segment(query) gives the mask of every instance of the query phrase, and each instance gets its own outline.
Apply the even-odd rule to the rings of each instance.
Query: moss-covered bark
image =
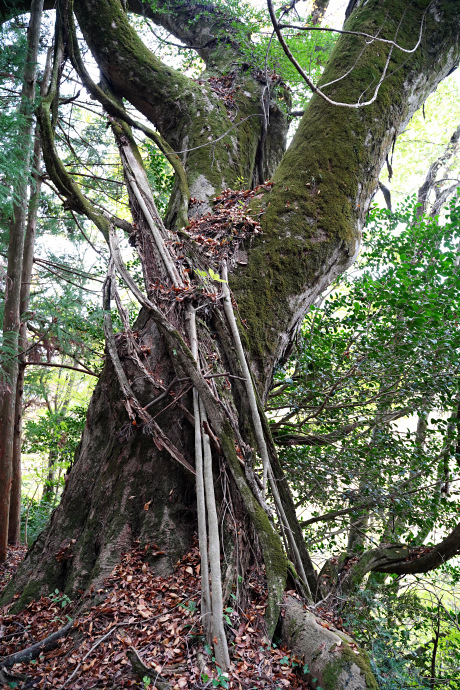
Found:
[[[314,96],[289,149],[275,173],[271,191],[253,199],[253,212],[261,213],[262,233],[240,251],[245,256],[229,279],[247,329],[242,335],[262,400],[270,385],[273,368],[289,347],[306,310],[330,280],[352,262],[359,247],[360,231],[382,164],[398,131],[437,83],[458,63],[460,22],[454,0],[440,0],[429,6],[423,43],[413,56],[394,50],[390,72],[374,105],[364,109],[336,108]],[[72,595],[101,579],[125,549],[137,539],[160,546],[156,571],[166,570],[189,545],[195,528],[193,479],[172,461],[158,440],[129,424],[112,368],[108,362],[92,400],[81,448],[61,503],[46,531],[40,536],[6,595],[22,590],[22,601],[58,587]],[[223,51],[228,44],[232,56],[237,50],[231,41],[213,39],[202,83],[196,83],[160,62],[141,42],[118,0],[76,0],[75,9],[82,32],[103,73],[117,97],[127,99],[157,127],[170,146],[180,154],[191,195],[204,202],[195,213],[205,213],[213,196],[227,186],[249,186],[255,179],[261,140],[261,81],[245,66],[226,63]],[[214,402],[210,391],[197,374],[192,354],[183,347],[183,314],[177,306],[172,324],[161,324],[161,334],[146,311],[138,325],[139,343],[148,351],[147,368],[165,383],[187,372],[201,395],[241,500],[243,521],[249,516],[257,536],[257,558],[262,552],[269,586],[268,633],[274,631],[288,567],[280,539],[248,483],[235,451],[235,441],[249,444],[254,439],[236,380],[226,408]],[[332,98],[355,100],[374,82],[390,48],[371,42],[360,58],[361,39],[342,37],[322,78],[324,85],[348,72],[346,79],[324,87]],[[380,0],[358,3],[348,26],[395,37],[405,46],[416,36],[427,0],[410,3],[394,0],[382,10]],[[48,172],[70,204],[96,222],[107,236],[108,222],[93,213],[56,156],[45,102],[40,115]],[[161,412],[160,425],[192,465],[193,428],[190,422],[191,400],[184,397],[181,408]],[[286,123],[273,101],[272,129],[267,132],[265,169],[269,173],[277,166],[284,143]],[[237,111],[232,120],[207,78],[222,75],[227,66],[233,73]],[[143,406],[159,393],[148,376],[136,376],[134,365],[126,356],[125,366],[136,382],[133,388]],[[209,347],[222,368],[233,360],[225,326]],[[275,478],[279,482],[291,530],[302,539],[280,468],[275,464]],[[338,671],[333,664],[324,676],[332,689]],[[373,687],[363,668],[366,687]]]
[[[288,646],[296,656],[304,659],[304,674],[313,688],[320,687],[324,690],[378,690],[378,686],[372,671],[367,653],[358,647],[351,637],[330,626],[323,627],[320,620],[310,611],[304,610],[300,602],[292,597],[286,597],[285,602],[285,613],[281,623],[281,634],[283,642]]]
[[[457,3],[447,0],[431,6],[425,17],[424,37],[418,50],[411,56],[394,48],[388,75],[381,87],[377,100],[370,106],[358,109],[332,106],[318,96],[314,96],[273,179],[275,184],[269,193],[255,201],[254,210],[263,210],[262,235],[248,247],[248,265],[239,267],[232,278],[231,285],[242,314],[249,327],[247,346],[253,357],[253,368],[264,390],[271,377],[272,368],[289,346],[306,310],[323,288],[353,261],[360,246],[361,231],[378,179],[378,175],[395,138],[415,111],[443,78],[458,64],[460,20]],[[322,79],[322,85],[337,79],[348,73],[348,77],[323,90],[333,99],[350,103],[357,102],[361,94],[370,92],[383,67],[389,49],[376,42],[368,46],[359,58],[364,40],[343,35],[337,43]],[[396,0],[388,5],[372,0],[352,13],[346,28],[376,33],[381,28],[381,37],[396,39],[405,47],[411,48],[415,45],[423,15],[429,4],[427,0],[412,3]]]
[[[208,68],[199,81],[195,82],[161,62],[143,43],[132,26],[119,0],[109,0],[103,3],[98,0],[76,0],[74,7],[81,30],[104,76],[118,95],[125,98],[155,125],[170,145],[181,157],[187,172],[190,192],[194,198],[207,202],[227,187],[251,186],[256,153],[262,132],[261,84],[252,77],[247,65],[243,71],[236,66],[234,83],[235,99],[235,118],[229,117],[224,102],[216,96],[208,83],[209,76],[220,77],[234,63],[237,49],[230,44],[223,46],[222,60],[216,61],[216,51],[205,55],[208,59]],[[267,141],[267,177],[273,172],[281,157],[287,124],[281,110],[273,103],[273,121]],[[176,24],[176,33],[180,33],[183,17]],[[176,9],[169,8],[170,18],[176,17]]]

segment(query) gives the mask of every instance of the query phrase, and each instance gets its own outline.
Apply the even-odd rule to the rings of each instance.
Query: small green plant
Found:
[[[33,497],[23,496],[21,500],[21,532],[23,541],[30,545],[43,530],[46,526],[48,522],[53,509],[53,505],[42,501]]]
[[[224,614],[224,618],[228,625],[231,625],[231,622],[230,615],[234,613],[234,612],[233,608],[229,607],[228,606],[225,610]]]
[[[211,267],[209,271],[205,271],[197,269],[195,269],[197,274],[204,278],[209,278],[214,281],[224,283],[228,281],[222,279],[219,274],[215,272]]]
[[[211,682],[212,687],[228,688],[228,674],[221,669],[217,664],[216,666],[217,678],[211,678],[207,673],[203,672],[201,675],[201,680],[205,683]],[[213,655],[212,654],[212,650],[209,645],[205,645],[204,648],[205,653],[209,656]],[[213,664],[216,661],[214,656],[211,657]]]
[[[196,602],[192,600],[186,603],[180,605],[180,609],[181,608],[188,610],[190,613],[194,614],[196,611]]]
[[[222,669],[218,666],[216,666],[217,677],[216,679],[212,679],[212,687],[217,687],[228,688],[228,674],[222,671]]]
[[[66,594],[62,593],[60,593],[58,589],[55,589],[53,594],[49,596],[50,599],[54,604],[59,605],[63,608],[69,604],[70,602],[71,604],[71,599]]]
[[[150,687],[151,681],[150,677],[146,676],[145,675],[142,679],[144,690],[148,690],[146,689]]]

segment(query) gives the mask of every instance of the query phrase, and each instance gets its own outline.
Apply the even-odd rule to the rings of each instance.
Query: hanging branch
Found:
[[[144,412],[152,406],[165,399],[172,388],[177,383],[181,383],[185,381],[190,381],[189,376],[181,379],[175,377],[167,387],[163,386],[160,382],[156,380],[152,374],[146,367],[139,355],[139,348],[132,336],[132,332],[129,320],[129,314],[122,304],[117,288],[115,279],[111,285],[111,293],[114,297],[121,320],[124,332],[127,337],[127,342],[129,355],[133,360],[145,379],[151,383],[153,387],[161,389],[163,392],[153,400],[143,407]],[[194,424],[194,418],[187,408],[180,403],[177,396],[171,404],[177,405],[191,424]]]
[[[245,378],[245,386],[252,418],[255,436],[263,462],[263,489],[265,493],[267,478],[268,477],[277,512],[282,528],[286,533],[297,567],[308,597],[312,598],[311,592],[305,572],[302,560],[293,534],[285,514],[270,464],[268,451],[251,376],[241,341],[228,286],[228,271],[226,263],[222,271],[224,281],[222,285],[223,297],[223,308],[228,321],[233,338],[238,359]]]
[[[214,426],[221,432],[225,415],[225,411],[213,395],[202,374],[198,369],[193,355],[177,329],[171,324],[161,310],[146,297],[139,288],[126,268],[122,259],[114,226],[112,226],[109,233],[109,241],[113,259],[117,270],[128,287],[141,306],[145,307],[150,313],[153,319],[168,342],[172,359],[179,364],[190,378],[193,385],[198,391],[209,414],[212,415]]]
[[[363,37],[370,40],[366,41],[369,44],[375,41],[390,45],[407,54],[412,54],[417,50],[421,42],[423,30],[423,23],[422,21],[418,39],[414,47],[407,50],[391,39],[385,39],[378,36],[359,31],[342,30],[334,28],[318,26],[298,26],[294,24],[278,24],[279,29],[285,29],[289,28],[298,31],[315,31],[335,33],[342,35],[349,35]]]
[[[96,225],[108,243],[108,238],[110,223],[102,214],[97,211],[91,202],[84,197],[78,185],[67,171],[60,158],[55,147],[54,136],[50,115],[52,94],[48,94],[46,98],[42,99],[37,110],[37,119],[39,123],[43,154],[47,170],[54,184],[66,200],[67,208],[84,215]]]
[[[312,601],[313,597],[309,586],[302,559],[293,533],[290,527],[281,501],[276,482],[271,466],[269,466],[269,471],[268,475],[270,483],[270,487],[274,500],[280,523],[287,534],[288,541],[293,554],[294,560],[302,582],[307,597]]]
[[[227,642],[223,622],[223,605],[222,582],[220,559],[220,544],[212,465],[212,456],[210,444],[209,425],[204,407],[200,400],[198,392],[194,389],[195,439],[195,458],[197,485],[198,522],[200,549],[202,561],[202,599],[207,607],[212,604],[212,637],[216,660],[220,667],[226,670],[230,664]],[[195,311],[191,306],[187,315],[190,341],[193,355],[198,365],[198,346]],[[211,573],[211,580],[212,600],[209,601],[209,580],[203,581],[208,572],[208,560],[206,538],[206,521],[204,512],[205,506],[207,511],[209,534],[209,562]],[[205,627],[209,635],[209,626]]]
[[[188,204],[190,196],[186,174],[183,166],[179,157],[161,135],[133,118],[111,97],[98,85],[93,81],[83,62],[78,43],[73,15],[73,0],[64,2],[62,18],[65,35],[66,44],[72,64],[91,96],[100,102],[108,114],[121,119],[127,124],[141,131],[153,141],[163,154],[174,169],[178,183],[180,198],[178,214],[179,228],[188,225]]]
[[[225,670],[229,667],[230,662],[226,638],[223,623],[223,608],[222,585],[220,561],[220,544],[218,528],[218,519],[215,499],[213,474],[212,469],[212,456],[209,437],[205,432],[202,436],[203,448],[203,469],[209,532],[209,558],[211,574],[212,596],[212,630],[215,654],[218,665]],[[207,422],[206,412],[201,401],[199,401],[200,415],[202,426]]]
[[[168,239],[168,233],[157,210],[144,168],[139,159],[139,152],[126,123],[121,123],[113,118],[109,117],[120,151],[124,171],[129,185],[140,207],[152,236],[153,241],[166,271],[172,284],[182,287],[184,284],[165,244],[165,240]]]

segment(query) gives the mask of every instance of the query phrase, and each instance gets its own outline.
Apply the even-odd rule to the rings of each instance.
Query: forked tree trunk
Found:
[[[262,405],[267,395],[274,367],[287,353],[306,310],[325,286],[352,262],[359,248],[361,228],[383,163],[394,140],[418,106],[459,61],[459,19],[454,1],[445,0],[429,5],[423,0],[410,4],[397,0],[382,9],[380,1],[358,2],[347,27],[376,34],[385,25],[384,38],[395,38],[406,48],[413,48],[423,22],[424,39],[414,55],[393,48],[391,71],[372,106],[354,109],[332,106],[315,95],[284,158],[278,166],[286,132],[285,121],[273,97],[269,130],[264,133],[260,123],[263,84],[246,66],[235,68],[233,79],[239,110],[230,118],[208,79],[223,73],[236,54],[231,43],[230,58],[223,58],[225,42],[219,37],[202,54],[209,66],[200,85],[164,66],[141,45],[117,1],[79,0],[74,7],[82,32],[113,92],[134,104],[152,122],[175,151],[190,150],[181,156],[191,194],[199,203],[190,204],[189,215],[199,216],[210,208],[214,196],[243,176],[248,187],[259,177],[261,141],[264,137],[264,175],[273,177],[273,187],[260,189],[249,208],[261,221],[261,233],[242,243],[232,261],[229,284],[245,326],[240,325],[240,334]],[[20,604],[57,587],[72,596],[80,590],[98,584],[135,540],[159,546],[153,558],[154,573],[166,573],[189,547],[196,531],[193,406],[191,389],[177,404],[167,407],[168,396],[148,410],[179,453],[182,463],[173,460],[158,432],[128,416],[112,362],[108,359],[90,404],[85,431],[59,507],[29,553],[3,600],[21,591]],[[214,451],[214,469],[223,525],[223,540],[228,587],[247,572],[256,558],[263,557],[268,577],[279,587],[287,570],[280,542],[256,497],[257,490],[249,468],[257,443],[237,350],[219,301],[200,310],[199,338],[202,356],[217,359],[220,372],[227,372],[230,389],[220,382],[217,389],[224,400],[213,417],[207,408],[209,423],[218,438]],[[176,378],[192,375],[191,363],[171,344],[176,336],[160,325],[147,307],[140,314],[133,339],[120,334],[116,345],[130,385],[143,408]],[[363,39],[344,37],[339,40],[323,78],[324,83],[349,75],[326,90],[334,100],[357,101],[387,60],[389,45],[370,43],[362,55]],[[196,45],[227,19],[218,12],[200,22],[195,7],[172,2],[156,20],[168,26],[181,40]],[[89,208],[58,162],[44,114],[39,117],[44,137],[44,158],[53,181],[75,210],[92,218],[108,238],[109,226]],[[297,538],[299,556],[314,597],[315,578],[289,496],[274,457],[272,469],[280,489],[287,521]],[[127,177],[138,243],[148,238],[148,228]],[[154,300],[155,253],[142,245],[148,298]],[[184,313],[178,305],[172,312],[173,324],[187,341]],[[150,375],[141,375],[135,354],[144,353],[143,365]],[[111,117],[123,116],[112,102],[105,103]],[[237,462],[235,443],[243,450],[245,469]],[[173,198],[168,218],[174,219],[179,203]],[[107,98],[88,82],[86,87],[101,100]],[[282,591],[273,591],[272,595],[279,603]],[[182,234],[186,250],[193,244]],[[66,30],[72,48],[71,26]],[[182,383],[172,387],[179,395]],[[122,149],[127,139],[117,139]]]

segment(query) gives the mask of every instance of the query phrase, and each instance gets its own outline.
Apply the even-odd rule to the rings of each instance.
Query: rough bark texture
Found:
[[[153,122],[170,146],[181,153],[191,193],[201,203],[190,205],[190,216],[205,213],[215,195],[242,178],[248,188],[257,179],[262,138],[265,150],[263,164],[274,183],[269,192],[262,189],[251,205],[252,213],[261,214],[262,233],[240,248],[229,282],[247,329],[241,328],[243,342],[262,403],[269,388],[274,366],[288,351],[305,312],[322,289],[354,260],[359,247],[362,226],[383,163],[397,133],[437,84],[458,64],[460,19],[454,0],[443,0],[429,5],[423,42],[414,55],[394,51],[390,73],[372,107],[352,110],[333,107],[314,96],[290,147],[280,163],[286,129],[285,119],[273,98],[271,105],[271,129],[262,133],[261,80],[240,59],[239,49],[219,35],[226,18],[217,13],[215,22],[188,34],[183,21],[171,21],[171,27],[182,41],[214,40],[201,85],[163,65],[140,41],[116,0],[78,0],[74,8],[84,36],[115,95],[126,98]],[[72,596],[92,583],[98,583],[135,539],[159,545],[155,572],[166,572],[188,547],[195,529],[195,497],[193,476],[172,460],[168,453],[128,420],[112,366],[108,361],[94,393],[83,438],[60,505],[47,528],[35,543],[5,598],[22,591],[21,603],[58,587]],[[211,426],[215,423],[231,479],[230,490],[239,528],[239,570],[243,575],[252,564],[246,534],[251,520],[258,538],[251,536],[257,559],[262,553],[274,600],[280,601],[287,564],[279,538],[252,490],[235,453],[235,439],[249,449],[245,455],[248,473],[254,437],[242,383],[233,378],[231,394],[220,388],[233,425],[209,414]],[[332,98],[358,100],[385,63],[389,48],[372,43],[358,60],[363,41],[345,36],[337,44],[323,78],[323,84],[344,75],[356,63],[347,78],[326,89]],[[384,27],[384,35],[411,47],[429,2],[422,0],[410,4],[397,0],[383,8],[377,0],[357,3],[348,26],[372,33]],[[167,386],[180,370],[174,348],[161,335],[146,311],[137,324],[138,342],[146,349],[145,367]],[[223,372],[242,375],[219,309],[207,308],[199,331],[204,353],[217,352]],[[189,463],[193,465],[194,433],[190,418],[191,394],[182,400],[186,410],[176,406],[163,411],[157,422]],[[237,58],[234,77],[238,111],[230,117],[207,77],[223,74],[225,63],[219,48],[230,44],[230,63]],[[121,336],[117,346],[134,391],[143,406],[159,394],[145,377],[140,377]],[[78,195],[54,178],[63,174],[50,147],[43,147],[49,174],[76,210],[87,212]],[[291,529],[302,539],[289,492],[283,487],[286,510]],[[301,554],[308,580],[317,581],[306,550]],[[273,626],[277,607],[269,611],[269,631]],[[282,470],[274,463],[275,478],[282,480]],[[182,317],[179,309],[174,312],[179,329]],[[197,18],[200,6],[189,5]],[[133,215],[140,213],[133,202]]]
[[[252,355],[251,362],[265,396],[268,391],[273,365],[285,355],[308,307],[327,284],[353,262],[359,248],[363,224],[378,181],[378,175],[395,138],[405,127],[411,116],[444,77],[459,63],[459,18],[456,3],[442,2],[431,6],[426,18],[425,37],[419,50],[410,56],[395,50],[388,79],[383,83],[376,102],[371,106],[354,110],[331,106],[319,97],[313,97],[288,150],[273,178],[275,184],[268,198],[260,198],[260,208],[265,211],[262,224],[263,234],[248,250],[246,266],[237,267],[231,283],[241,313],[248,323],[247,346]],[[403,46],[413,48],[426,3],[392,2],[391,8],[376,2],[358,3],[345,28],[376,33],[379,26],[386,25],[385,37],[394,38],[400,19],[404,17],[397,38]],[[325,89],[327,95],[339,101],[356,102],[382,68],[388,52],[376,42],[346,78]],[[325,84],[344,75],[355,62],[362,47],[362,42],[340,37],[320,81]]]
[[[176,561],[190,546],[195,527],[194,516],[195,510],[194,477],[172,460],[166,451],[159,451],[149,436],[134,428],[127,419],[113,368],[108,364],[100,378],[89,408],[86,427],[77,454],[77,461],[67,481],[60,506],[54,511],[49,528],[41,535],[30,550],[18,582],[24,601],[48,591],[54,585],[73,596],[93,583],[96,587],[111,570],[122,552],[132,547],[134,540],[139,539],[145,543],[155,542],[162,553],[154,558],[155,571],[160,574],[169,572]],[[192,427],[188,422],[166,415],[159,420],[170,432],[171,440],[178,446],[193,449]],[[170,373],[162,368],[164,349],[156,332],[147,334],[149,326],[139,327],[144,343],[150,342],[155,352],[152,364],[165,381]],[[146,390],[143,404],[151,401]],[[55,559],[60,552],[63,560]],[[149,502],[149,510],[143,509]],[[30,582],[31,571],[35,573]]]

